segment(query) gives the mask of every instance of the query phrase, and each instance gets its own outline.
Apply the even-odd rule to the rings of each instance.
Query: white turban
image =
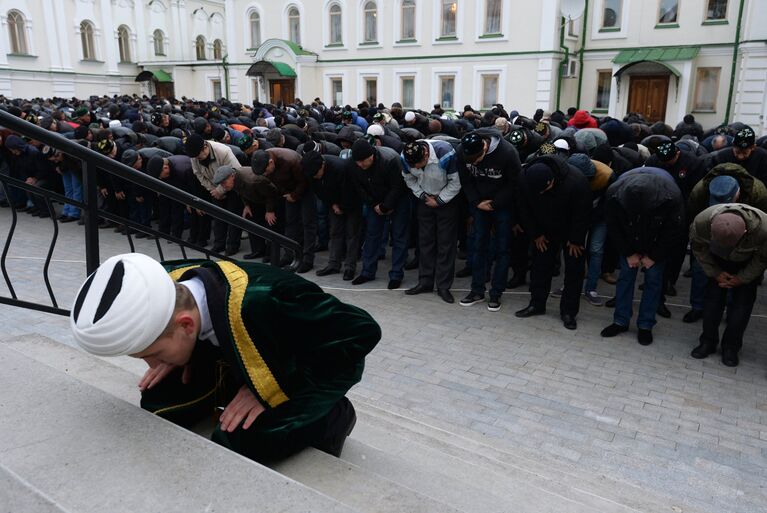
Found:
[[[405,115],[404,119],[405,119],[406,122],[411,122],[415,120],[416,118],[415,113],[411,111],[408,111]]]
[[[570,149],[569,143],[564,139],[558,139],[553,143],[555,147],[562,150],[569,151]]]
[[[110,128],[118,127],[122,126],[121,121],[119,120],[110,120],[109,125]]]
[[[161,335],[171,318],[175,305],[175,284],[160,263],[145,255],[137,253],[131,253],[111,257],[89,276],[78,292],[70,317],[70,325],[75,339],[80,346],[90,353],[100,356],[115,356],[135,354],[144,350]]]

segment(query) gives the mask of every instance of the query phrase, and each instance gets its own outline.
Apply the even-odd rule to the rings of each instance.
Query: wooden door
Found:
[[[271,103],[275,104],[280,101],[285,105],[293,102],[295,98],[295,82],[292,78],[287,80],[270,80],[270,93]]]
[[[158,97],[169,99],[174,97],[174,84],[171,82],[155,82],[155,90]]]
[[[659,121],[665,121],[666,108],[668,96],[669,82],[669,75],[662,75],[660,76],[632,76],[630,81],[629,104],[628,112],[635,112],[643,115],[646,120],[651,123]]]

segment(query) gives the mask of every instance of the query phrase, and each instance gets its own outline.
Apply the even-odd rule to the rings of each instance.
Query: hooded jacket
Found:
[[[481,162],[474,164],[466,163],[462,147],[457,150],[459,175],[461,184],[470,205],[476,207],[482,200],[492,200],[493,209],[512,208],[514,192],[521,169],[518,153],[511,143],[503,139],[499,131],[493,128],[483,128],[473,132],[489,140],[488,150]]]
[[[622,174],[607,190],[606,215],[608,232],[620,254],[625,257],[635,254],[646,255],[656,262],[665,261],[670,250],[675,247],[683,233],[684,204],[682,199],[681,192],[671,176],[664,170],[656,168],[638,168]]]
[[[743,218],[747,231],[729,255],[725,261],[741,265],[736,275],[743,283],[750,283],[762,276],[767,266],[767,214],[760,210],[743,204],[723,204],[709,207],[697,215],[691,226],[690,233],[691,247],[705,274],[710,278],[714,278],[724,271],[718,257],[714,256],[710,251],[711,235],[711,222],[713,217],[722,213],[734,213]]]
[[[543,193],[537,193],[529,190],[524,179],[520,179],[519,198],[519,210],[522,225],[532,240],[542,235],[552,242],[557,243],[569,242],[583,247],[590,223],[592,196],[587,178],[576,168],[568,164],[564,158],[557,156],[541,156],[533,160],[529,165],[544,164],[550,168],[554,175],[554,187]]]
[[[709,187],[712,180],[719,176],[730,176],[736,179],[740,188],[738,203],[745,204],[767,212],[767,188],[761,180],[756,179],[741,166],[733,163],[724,163],[716,166],[712,169],[699,181],[690,194],[687,204],[688,219],[693,219],[709,206]]]

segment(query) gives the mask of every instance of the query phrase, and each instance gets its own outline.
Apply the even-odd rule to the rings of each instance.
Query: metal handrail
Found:
[[[153,177],[149,176],[66,138],[0,110],[0,125],[28,138],[41,142],[63,153],[82,161],[83,189],[84,200],[80,202],[68,199],[54,192],[27,184],[8,176],[0,176],[0,182],[19,188],[43,198],[51,211],[51,200],[70,204],[82,209],[85,215],[85,238],[86,270],[89,275],[100,265],[98,235],[99,218],[116,221],[127,226],[130,248],[135,250],[130,233],[131,229],[179,244],[185,257],[185,247],[222,258],[226,257],[166,234],[98,209],[96,172],[103,171],[209,215],[212,218],[234,226],[272,243],[271,264],[278,265],[279,248],[284,248],[292,252],[294,256],[290,269],[297,268],[302,246],[295,241]],[[13,222],[0,261],[0,268],[11,293],[11,298],[0,297],[0,304],[8,304],[60,314],[68,314],[67,310],[59,308],[49,282],[47,272],[58,232],[57,224],[54,217],[54,235],[44,267],[44,278],[53,306],[35,304],[18,299],[5,269],[5,260],[16,223],[16,212],[13,208]],[[162,250],[158,242],[158,249],[162,260]]]

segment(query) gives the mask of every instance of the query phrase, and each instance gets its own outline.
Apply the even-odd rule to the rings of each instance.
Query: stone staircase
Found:
[[[489,445],[472,433],[446,425],[430,425],[388,406],[385,410],[350,393],[359,418],[340,460],[311,448],[268,469],[138,408],[137,377],[143,373],[145,363],[129,358],[101,359],[40,336],[23,336],[0,343],[0,482],[0,513],[97,512],[261,512],[472,513],[512,512],[517,513],[693,513],[701,511],[675,505],[673,501],[611,478],[542,460],[521,451]]]

